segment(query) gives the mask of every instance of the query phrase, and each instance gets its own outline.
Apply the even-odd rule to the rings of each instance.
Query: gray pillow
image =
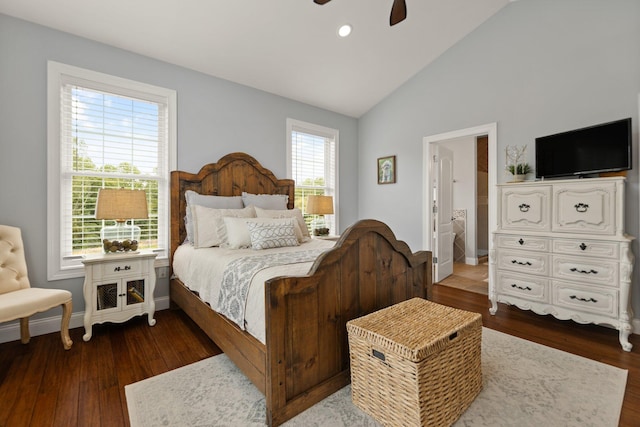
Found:
[[[245,206],[253,205],[259,208],[273,210],[282,210],[287,209],[287,207],[289,196],[277,194],[273,195],[269,194],[254,194],[243,192],[242,195],[242,200]]]

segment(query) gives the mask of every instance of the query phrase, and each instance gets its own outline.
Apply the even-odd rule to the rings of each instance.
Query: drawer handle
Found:
[[[588,270],[580,270],[574,267],[575,268],[571,268],[570,271],[575,272],[586,274],[598,274],[598,271],[592,270],[594,269]]]
[[[521,212],[528,212],[530,208],[530,205],[523,203],[524,204],[520,204],[518,207]]]
[[[119,266],[114,268],[114,272],[118,272],[122,270],[123,271],[131,270],[131,266],[127,265],[123,267],[121,267]]]
[[[532,265],[531,263],[527,261],[526,262],[522,262],[515,260],[510,261],[514,264],[523,265],[531,266]]]
[[[523,287],[519,286],[516,284],[512,284],[511,287],[514,288],[521,290],[531,291],[533,289],[527,286]]]
[[[577,204],[573,206],[575,207],[576,211],[582,213],[587,212],[589,205],[584,203],[577,203]]]
[[[584,302],[590,302],[595,303],[599,302],[595,299],[593,298],[582,298],[575,295],[571,295],[570,298]]]
[[[524,241],[521,237],[518,241],[519,244],[522,245],[524,244]]]
[[[580,244],[579,248],[584,251],[587,247],[587,245],[583,243],[581,243],[581,246]]]

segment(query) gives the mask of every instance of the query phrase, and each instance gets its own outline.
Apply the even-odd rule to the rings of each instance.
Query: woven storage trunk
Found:
[[[352,399],[354,404],[385,425],[410,426],[448,426],[455,422],[477,396],[482,387],[481,350],[482,319],[480,314],[452,308],[418,298],[414,298],[348,322],[347,326],[350,350]]]

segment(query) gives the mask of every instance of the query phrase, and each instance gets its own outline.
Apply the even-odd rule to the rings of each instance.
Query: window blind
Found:
[[[61,253],[64,258],[71,258],[90,253],[101,252],[100,229],[105,225],[111,225],[109,221],[95,219],[94,215],[97,193],[100,188],[125,188],[146,190],[149,215],[148,219],[129,220],[142,228],[139,249],[156,249],[164,245],[166,234],[159,226],[159,218],[167,218],[164,210],[166,193],[158,190],[164,186],[168,172],[166,155],[167,133],[167,103],[149,98],[145,99],[123,94],[121,90],[106,91],[99,85],[80,85],[73,81],[64,83],[61,88],[61,124],[60,128],[61,194],[62,219],[61,230]]]
[[[337,173],[336,164],[336,133],[311,126],[306,126],[294,123],[291,127],[291,177],[296,181],[295,205],[306,212],[306,204],[308,195],[323,195],[334,196],[334,203],[337,203],[336,192]],[[326,215],[325,220],[329,222],[329,229],[336,230],[335,215]],[[309,226],[312,219],[310,215],[305,215],[305,220]]]

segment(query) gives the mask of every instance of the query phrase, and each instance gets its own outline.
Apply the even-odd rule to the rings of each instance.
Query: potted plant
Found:
[[[515,181],[520,181],[524,180],[525,176],[533,171],[533,170],[528,163],[520,163],[513,165],[515,164],[508,165],[507,169],[513,176]]]
[[[512,174],[515,181],[523,181],[528,173],[534,172],[529,164],[522,161],[525,156],[527,145],[523,146],[525,147],[509,146],[505,147],[506,161],[507,159],[505,170]]]

